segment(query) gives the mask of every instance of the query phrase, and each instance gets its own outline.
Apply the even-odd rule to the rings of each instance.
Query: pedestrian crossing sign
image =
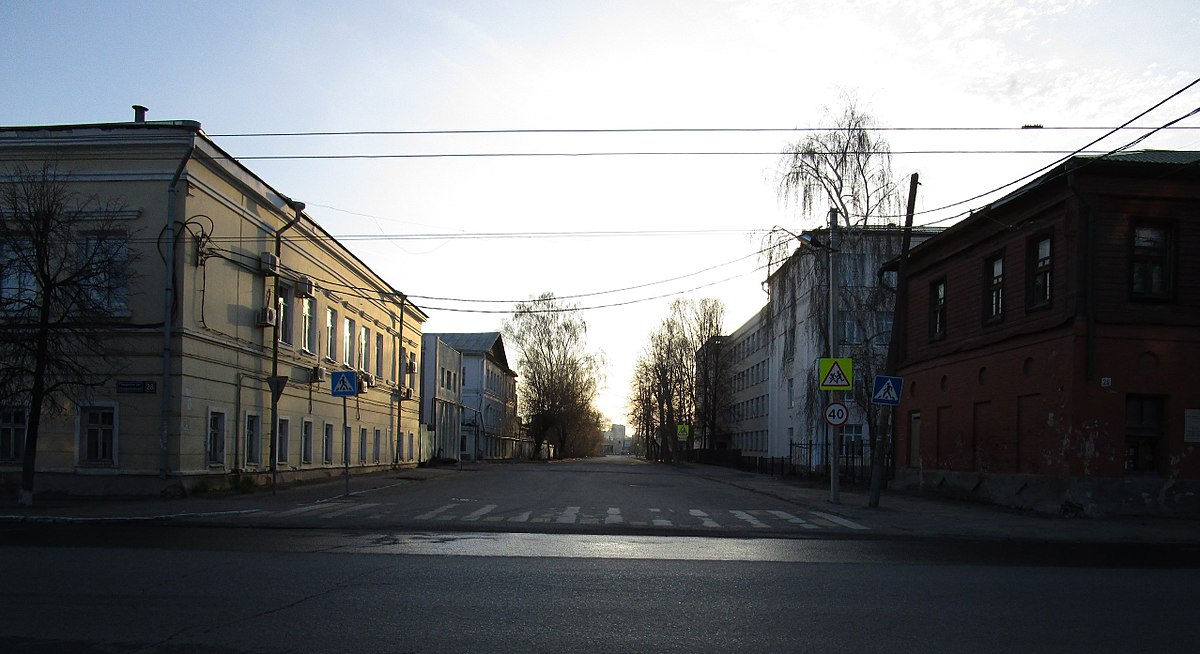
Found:
[[[874,387],[872,395],[872,402],[876,404],[895,406],[899,404],[904,380],[900,377],[877,375],[874,381]]]
[[[334,397],[350,397],[358,394],[358,383],[356,371],[336,371],[330,373],[331,383],[331,395]]]
[[[819,390],[839,390],[844,391],[853,390],[853,371],[851,358],[820,358],[818,368],[820,384]]]

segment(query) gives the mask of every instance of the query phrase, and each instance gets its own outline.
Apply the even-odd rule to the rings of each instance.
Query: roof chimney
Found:
[[[148,110],[148,108],[144,106],[135,104],[131,106],[134,110],[134,123],[144,123],[146,118],[146,113]]]

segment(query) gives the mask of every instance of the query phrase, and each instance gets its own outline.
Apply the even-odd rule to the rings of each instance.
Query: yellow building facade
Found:
[[[123,306],[110,336],[121,355],[106,384],[59,412],[43,415],[38,443],[36,492],[107,494],[175,492],[292,482],[382,469],[426,460],[419,422],[421,329],[428,316],[304,213],[303,203],[287,198],[222,150],[192,121],[143,121],[129,123],[0,128],[0,175],[50,162],[78,197],[99,197],[121,208],[112,215],[128,245],[130,269],[122,279]],[[359,391],[347,398],[333,396],[331,382],[353,371]],[[6,485],[19,477],[21,463],[10,454],[0,467]],[[9,402],[4,414],[17,430],[22,408]],[[280,393],[273,402],[271,377]]]

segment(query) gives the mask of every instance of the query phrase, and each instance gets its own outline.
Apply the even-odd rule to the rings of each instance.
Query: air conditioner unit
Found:
[[[372,388],[376,386],[377,382],[375,377],[369,373],[361,372],[360,375],[364,382],[367,387]]]
[[[404,398],[407,399],[412,399],[413,393],[412,388],[405,388],[404,391]]]
[[[311,371],[310,382],[324,382],[326,379],[326,370],[323,366],[317,365],[312,368]]]
[[[311,279],[305,276],[299,278],[296,284],[295,291],[295,296],[298,298],[310,298],[314,297],[315,287]]]
[[[268,275],[277,275],[279,270],[280,263],[278,257],[272,252],[265,251],[260,253],[260,271]]]
[[[366,380],[360,377],[358,381],[358,393],[361,394],[366,392],[368,387]]]
[[[265,307],[260,309],[257,316],[257,325],[261,327],[273,327],[276,323],[276,310],[271,307]]]

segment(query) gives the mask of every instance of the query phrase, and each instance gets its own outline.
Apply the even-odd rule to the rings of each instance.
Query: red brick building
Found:
[[[1198,512],[1200,493],[1200,152],[1146,151],[1102,157],[1075,157],[912,250],[906,276],[908,302],[898,318],[899,373],[906,381],[897,415],[896,476],[898,485],[1044,511],[1096,513]]]

